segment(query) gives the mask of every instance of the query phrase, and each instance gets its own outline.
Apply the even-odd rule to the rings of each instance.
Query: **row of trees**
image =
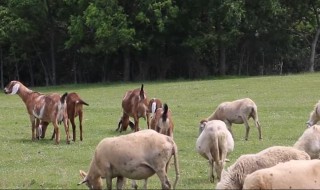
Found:
[[[320,0],[314,0],[167,0],[10,0],[0,0],[0,38],[1,86],[12,79],[21,80],[29,85],[54,85],[64,83],[72,83],[114,81],[149,80],[173,78],[185,78],[190,79],[209,76],[222,75],[263,75],[289,73],[308,71],[312,72],[317,69],[318,56],[318,39],[320,32]]]

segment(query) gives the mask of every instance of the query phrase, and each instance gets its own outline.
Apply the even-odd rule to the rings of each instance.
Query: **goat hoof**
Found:
[[[65,143],[70,144],[70,141],[69,140]]]

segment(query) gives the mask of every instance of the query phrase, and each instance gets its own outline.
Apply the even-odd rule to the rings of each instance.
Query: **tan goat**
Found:
[[[171,110],[168,107],[166,103],[165,105],[164,103],[163,108],[158,108],[151,119],[150,124],[150,128],[162,134],[164,134],[168,136],[173,137],[174,124],[173,122]]]
[[[20,82],[18,81],[11,81],[4,89],[5,94],[18,94],[25,104],[30,117],[30,121],[32,126],[32,140],[36,140],[36,128],[38,128],[39,121],[49,122],[53,123],[55,133],[57,134],[55,139],[55,143],[59,145],[60,139],[60,135],[58,123],[59,122],[63,121],[66,133],[66,139],[67,143],[70,143],[69,138],[69,131],[67,123],[68,118],[66,108],[66,103],[65,98],[66,100],[67,92],[61,97],[58,93],[44,94],[37,92],[35,92],[29,89]]]
[[[122,101],[123,115],[120,120],[118,124],[118,128],[116,130],[117,132],[120,128],[120,132],[125,131],[130,123],[129,117],[133,117],[134,121],[134,132],[139,131],[139,118],[144,117],[142,118],[147,119],[147,124],[149,127],[149,118],[147,117],[148,111],[148,103],[146,93],[145,93],[143,88],[143,84],[142,84],[140,89],[136,89],[127,91],[124,96]]]
[[[224,102],[219,105],[216,109],[214,113],[204,120],[210,121],[211,120],[221,120],[225,122],[228,128],[232,135],[233,135],[231,128],[232,124],[232,123],[239,124],[244,124],[246,128],[245,140],[248,140],[248,136],[250,128],[248,123],[248,119],[253,118],[254,122],[255,125],[258,130],[259,134],[259,139],[262,139],[261,132],[261,127],[258,118],[257,107],[255,103],[250,99],[248,98],[243,98],[245,99],[241,99],[230,102]]]
[[[73,141],[77,140],[76,139],[76,128],[75,121],[74,121],[77,116],[79,116],[79,121],[80,137],[80,141],[84,140],[83,139],[82,130],[83,109],[83,105],[89,106],[89,104],[88,104],[82,100],[78,94],[74,92],[67,94],[66,102],[67,106],[68,122],[68,128],[69,126],[69,121],[71,122],[73,133]],[[55,136],[55,131],[53,131],[52,138],[51,138],[52,140]],[[46,123],[42,123],[42,127],[44,127]]]
[[[146,184],[148,178],[155,174],[159,177],[163,189],[170,189],[171,185],[167,176],[167,171],[173,156],[176,178],[172,188],[175,189],[179,176],[178,153],[177,146],[172,138],[165,135],[160,134],[155,131],[150,129],[146,129],[133,133],[116,137],[105,138],[97,145],[88,173],[80,170],[80,175],[84,178],[79,184],[85,183],[90,189],[102,189],[102,178],[106,179],[107,189],[112,190],[112,179],[117,177],[117,189],[122,189],[126,177],[133,180],[140,180],[144,179]],[[147,186],[145,183],[145,189]]]
[[[148,104],[148,112],[147,114],[149,118],[150,126],[148,123],[148,128],[149,128],[153,127],[151,125],[151,121],[154,116],[156,111],[158,108],[162,108],[162,103],[160,99],[156,98],[152,98],[152,100],[151,98]],[[155,128],[154,129],[155,131]]]

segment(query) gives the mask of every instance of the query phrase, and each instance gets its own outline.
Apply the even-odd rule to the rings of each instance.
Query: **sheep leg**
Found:
[[[107,187],[108,190],[112,190],[112,178],[110,177],[106,177],[106,181]]]
[[[164,190],[171,189],[171,185],[166,174],[165,169],[162,169],[156,172],[161,182],[162,188]]]
[[[124,183],[125,185],[126,178],[125,178],[121,176],[117,177],[117,180],[116,185],[118,190],[124,189],[123,188]]]
[[[79,111],[79,122],[80,136],[80,141],[84,140],[83,139],[82,132],[82,126],[83,112],[81,111]]]
[[[258,130],[259,136],[259,140],[263,139],[262,138],[261,131],[261,126],[259,122],[260,121],[255,121],[255,125]]]
[[[206,155],[208,159],[209,167],[209,174],[208,172],[210,182],[214,183],[214,172],[213,174],[214,168],[214,161],[212,156],[210,152],[208,153],[206,153]]]
[[[144,178],[144,182],[143,189],[146,190],[147,190],[147,184],[148,178],[146,178],[145,180]]]
[[[136,190],[137,190],[138,186],[139,185],[137,185],[135,180],[132,180],[131,187]]]
[[[248,139],[248,137],[250,129],[247,118],[245,118],[247,117],[243,115],[241,116],[243,121],[246,128],[245,140],[247,141]]]

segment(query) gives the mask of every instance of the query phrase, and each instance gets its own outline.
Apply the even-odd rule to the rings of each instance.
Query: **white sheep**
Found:
[[[310,160],[310,156],[305,152],[292,147],[278,146],[274,146],[263,150],[261,152],[254,154],[248,154],[240,156],[233,165],[222,171],[221,181],[217,184],[216,189],[242,189],[244,181],[247,175],[252,173],[257,170],[274,166],[281,162],[285,162],[291,160]]]
[[[209,175],[210,182],[214,182],[214,177],[213,170],[215,170],[219,182],[221,178],[221,173],[224,167],[226,158],[229,153],[233,151],[234,147],[234,141],[231,134],[228,130],[225,123],[219,120],[213,120],[208,122],[203,120],[200,124],[199,130],[200,134],[196,142],[196,149],[198,153],[209,161],[210,170]]]
[[[221,120],[225,122],[228,128],[232,135],[233,136],[232,130],[231,129],[232,123],[239,124],[244,124],[246,128],[246,131],[245,140],[248,140],[248,136],[250,128],[249,127],[248,120],[252,117],[255,125],[258,130],[259,134],[259,139],[262,139],[261,132],[261,127],[258,118],[257,107],[255,103],[249,98],[243,98],[245,99],[241,99],[230,102],[224,102],[219,105],[216,109],[213,114],[209,116],[206,120],[208,121],[213,120]]]
[[[310,114],[309,119],[306,123],[308,128],[309,127],[310,127],[316,124],[320,119],[320,101],[317,102],[319,103],[316,103],[313,110]]]
[[[314,125],[311,127],[306,129],[302,135],[298,140],[293,146],[293,147],[304,151],[310,155],[311,159],[319,159],[320,157],[320,125]]]

